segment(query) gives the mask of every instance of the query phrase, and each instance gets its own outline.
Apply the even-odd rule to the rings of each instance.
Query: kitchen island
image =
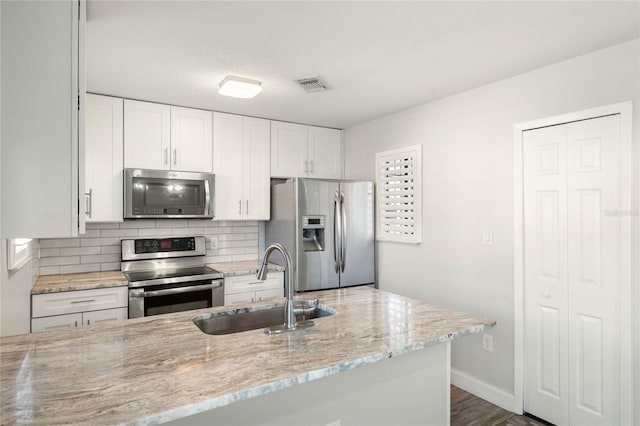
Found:
[[[266,336],[262,329],[220,336],[203,334],[193,323],[191,318],[207,312],[228,311],[228,306],[135,319],[96,327],[0,338],[0,423],[5,424],[151,424],[165,422],[200,424],[205,421],[215,423],[329,424],[328,418],[352,425],[352,418],[368,423],[363,416],[371,415],[383,422],[393,419],[406,423],[401,411],[427,424],[448,422],[449,340],[492,327],[494,322],[367,287],[302,294],[299,299],[319,299],[321,304],[335,310],[335,315],[316,319],[314,327],[274,336]],[[360,395],[370,404],[344,403]],[[376,403],[376,397],[387,402],[386,407]],[[406,413],[405,401],[416,413]],[[233,308],[250,309],[259,303]],[[312,415],[311,407],[325,408]],[[376,414],[376,409],[387,413],[389,417]],[[319,418],[320,411],[330,417]]]

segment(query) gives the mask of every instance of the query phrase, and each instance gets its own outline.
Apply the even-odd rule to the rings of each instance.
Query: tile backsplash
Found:
[[[189,220],[181,219],[163,219],[161,220],[130,220],[120,223],[89,223],[86,227],[86,233],[78,238],[40,239],[39,275],[43,275],[116,270],[120,269],[121,246],[120,241],[125,238],[180,236],[205,236],[207,244],[207,263],[259,259],[259,222],[216,222],[206,219]],[[211,238],[217,239],[217,249],[211,249]]]

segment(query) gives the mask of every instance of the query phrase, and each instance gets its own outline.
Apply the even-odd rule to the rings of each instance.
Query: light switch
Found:
[[[488,228],[487,229],[483,229],[482,236],[482,244],[485,245],[491,245],[493,244],[493,240],[492,229]]]
[[[493,336],[489,335],[490,334],[483,333],[482,338],[482,346],[484,350],[489,352],[493,352]]]

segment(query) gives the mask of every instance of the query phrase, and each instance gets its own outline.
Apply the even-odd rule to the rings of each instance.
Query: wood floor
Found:
[[[451,426],[546,426],[546,424],[527,417],[514,414],[488,402],[455,386],[451,386]]]

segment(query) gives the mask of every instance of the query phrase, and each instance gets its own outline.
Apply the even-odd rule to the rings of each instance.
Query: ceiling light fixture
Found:
[[[232,76],[226,76],[220,83],[219,93],[226,96],[248,99],[252,98],[262,91],[262,86],[260,81],[240,77]]]

